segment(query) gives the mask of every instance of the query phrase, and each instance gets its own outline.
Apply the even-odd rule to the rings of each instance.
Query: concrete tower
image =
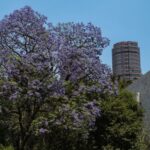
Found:
[[[121,42],[114,44],[112,51],[112,56],[113,70],[113,74],[117,76],[119,76],[123,79],[129,80],[133,80],[139,78],[140,78],[141,74],[140,57],[140,50],[137,42],[129,41],[126,42]]]

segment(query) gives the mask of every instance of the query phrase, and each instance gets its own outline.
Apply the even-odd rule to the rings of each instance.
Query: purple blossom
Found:
[[[47,132],[49,130],[42,128],[40,128],[39,131],[42,135],[43,134]]]
[[[72,127],[82,128],[87,125],[94,125],[96,118],[100,116],[100,109],[98,103],[101,94],[107,93],[112,94],[116,93],[117,89],[117,85],[112,84],[111,79],[111,69],[100,61],[100,56],[102,53],[103,48],[109,44],[109,40],[102,36],[100,28],[90,23],[86,25],[82,23],[62,23],[54,26],[50,23],[47,23],[47,18],[31,9],[30,7],[26,6],[24,8],[15,11],[11,14],[0,21],[0,43],[4,43],[0,47],[0,57],[1,71],[0,75],[1,79],[0,95],[2,100],[6,101],[11,99],[15,103],[20,105],[24,116],[29,113],[37,114],[34,119],[38,119],[42,116],[46,116],[43,128],[38,129],[42,134],[48,131],[44,127],[47,127],[52,123],[54,125],[61,125],[67,128],[72,122]],[[13,109],[17,109],[17,105],[13,105]],[[23,118],[27,118],[31,116],[26,116]],[[33,112],[37,110],[40,112]],[[51,114],[49,118],[47,115]]]
[[[16,92],[12,94],[9,98],[11,100],[15,100],[21,97],[20,96],[20,95],[18,91],[16,91]]]
[[[89,111],[91,114],[97,117],[100,116],[100,109],[96,103],[95,101],[90,101],[92,102],[87,102],[89,103],[85,104],[85,106]]]

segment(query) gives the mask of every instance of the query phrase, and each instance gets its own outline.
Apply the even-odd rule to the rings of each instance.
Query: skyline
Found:
[[[145,73],[150,70],[150,64],[148,67],[147,63],[149,59],[150,53],[149,48],[150,50],[150,29],[149,31],[150,23],[149,8],[150,4],[149,0],[134,0],[130,1],[128,0],[124,1],[116,0],[92,0],[94,1],[88,0],[45,0],[44,2],[41,0],[11,0],[13,1],[7,0],[1,0],[0,5],[0,19],[3,19],[5,15],[8,15],[14,11],[14,10],[19,9],[27,5],[31,7],[36,11],[44,15],[48,18],[48,22],[55,24],[62,22],[81,22],[86,23],[90,22],[97,26],[101,28],[103,36],[108,38],[110,41],[110,45],[106,48],[105,48],[101,57],[103,62],[112,67],[112,48],[115,43],[122,41],[137,41],[140,48],[141,54],[141,63],[142,73]]]

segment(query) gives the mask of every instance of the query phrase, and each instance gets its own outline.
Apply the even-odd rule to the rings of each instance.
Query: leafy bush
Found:
[[[4,147],[5,146],[0,145],[0,150],[14,150],[12,146],[8,146]]]
[[[126,150],[129,149],[137,150],[141,150],[141,147],[145,146],[144,144],[144,140],[141,140],[142,130],[142,123],[143,111],[135,100],[134,96],[129,92],[125,91],[122,91],[118,96],[114,97],[110,97],[108,96],[101,104],[101,117],[99,117],[96,123],[96,127],[97,127],[96,131],[92,133],[92,136],[94,136],[94,139],[99,150],[100,149],[107,149],[108,147],[114,149]]]

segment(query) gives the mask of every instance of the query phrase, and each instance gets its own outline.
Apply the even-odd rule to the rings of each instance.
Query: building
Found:
[[[135,81],[130,85],[129,85],[127,89],[131,92],[135,94],[136,97],[137,95],[137,99],[141,106],[144,110],[144,125],[149,132],[150,134],[150,71],[145,74],[141,76],[141,78]]]
[[[126,42],[121,42],[114,44],[112,51],[112,56],[113,70],[113,74],[120,77],[120,78],[128,80],[132,80],[140,78],[141,74],[140,59],[140,50],[137,42],[129,41]]]

